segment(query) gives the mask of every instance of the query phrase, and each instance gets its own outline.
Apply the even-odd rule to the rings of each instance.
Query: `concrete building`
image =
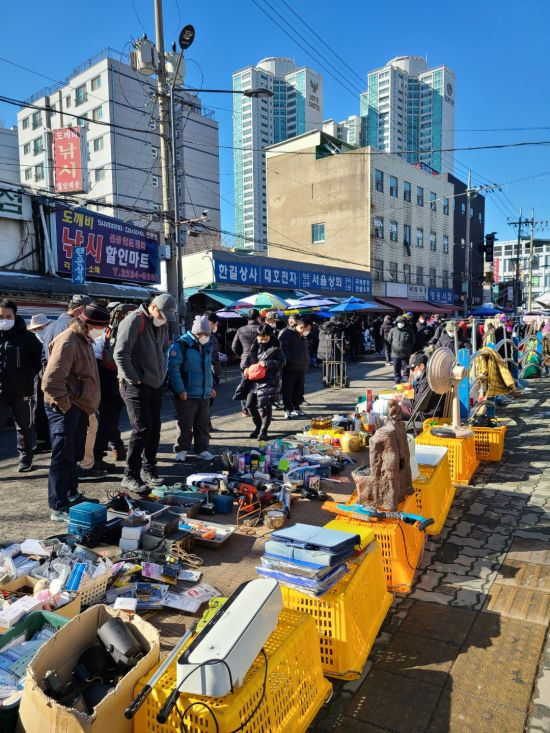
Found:
[[[373,295],[410,298],[417,294],[426,300],[429,289],[446,304],[452,302],[453,250],[455,245],[453,229],[453,186],[446,177],[421,164],[411,165],[397,157],[367,148],[355,149],[320,131],[314,131],[269,148],[267,156],[268,226],[269,256],[322,264],[329,262],[338,267],[363,267],[372,273]]]
[[[339,140],[355,147],[359,147],[361,139],[361,117],[358,115],[352,115],[341,122],[336,122],[332,119],[325,120],[322,124],[322,131]]]
[[[550,290],[550,239],[535,238],[533,244],[533,255],[531,263],[530,239],[522,239],[520,243],[519,256],[519,271],[521,287],[520,298],[520,306],[528,307],[529,283],[529,275],[531,269],[531,293],[532,307],[537,307],[536,302],[537,298]],[[493,293],[494,302],[502,306],[513,306],[513,289],[516,276],[517,256],[517,239],[494,242],[494,259],[492,265],[486,265],[486,271],[492,271],[494,288]]]
[[[320,127],[322,122],[323,80],[321,76],[308,67],[297,67],[291,59],[272,57],[263,59],[255,66],[249,66],[233,73],[233,90],[266,88],[273,92],[272,98],[247,98],[240,94],[234,95],[233,121],[234,161],[234,188],[236,247],[257,252],[265,252],[267,248],[267,225],[265,148],[273,144]]]
[[[19,171],[19,155],[17,127],[7,128],[0,127],[0,182],[5,183],[13,183],[17,184],[20,182]]]
[[[74,69],[63,85],[40,90],[26,101],[35,107],[23,107],[18,114],[18,123],[21,182],[33,188],[54,191],[55,177],[52,148],[52,131],[62,127],[80,125],[86,132],[85,189],[83,193],[71,194],[85,205],[112,216],[154,229],[159,228],[162,208],[161,175],[159,156],[158,117],[155,85],[121,60],[121,54],[108,48]],[[182,172],[177,183],[180,193],[180,215],[182,219],[200,216],[203,210],[208,210],[210,228],[220,230],[218,125],[211,110],[204,108],[196,95],[180,93],[177,115],[177,153]],[[89,122],[75,116],[89,117]]]
[[[455,91],[455,74],[448,66],[430,67],[421,56],[402,56],[392,59],[385,66],[368,73],[368,89],[361,95],[360,103],[362,122],[362,135],[361,144],[391,153],[402,153],[405,160],[410,163],[423,162],[438,172],[453,172],[453,153],[440,150],[454,147]]]

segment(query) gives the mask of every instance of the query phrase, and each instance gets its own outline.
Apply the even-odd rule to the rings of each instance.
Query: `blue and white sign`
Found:
[[[231,284],[243,286],[259,286],[269,288],[309,289],[325,292],[335,292],[362,295],[372,295],[372,285],[370,273],[364,273],[360,274],[350,269],[349,274],[342,270],[334,271],[331,267],[329,272],[292,268],[270,264],[256,264],[251,256],[250,262],[234,262],[214,258],[214,265],[215,282],[219,284]]]
[[[449,305],[454,305],[454,291],[450,289],[446,288],[434,288],[430,287],[428,290],[428,295],[427,297],[428,301],[434,304]]]
[[[74,246],[72,249],[72,261],[71,265],[72,281],[73,284],[84,285],[86,281],[86,246]]]

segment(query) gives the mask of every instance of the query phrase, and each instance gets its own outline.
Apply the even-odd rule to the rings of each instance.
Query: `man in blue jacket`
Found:
[[[168,351],[168,374],[169,384],[173,394],[174,404],[178,422],[179,434],[177,442],[174,446],[175,460],[184,463],[194,441],[194,454],[205,460],[213,460],[214,456],[208,449],[210,437],[209,426],[209,415],[210,399],[215,396],[211,364],[212,352],[210,340],[211,327],[207,316],[196,316],[191,329],[179,338]]]

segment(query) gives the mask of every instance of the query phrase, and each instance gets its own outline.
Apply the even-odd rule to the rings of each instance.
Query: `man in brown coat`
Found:
[[[67,521],[70,506],[82,499],[78,489],[78,473],[77,464],[84,454],[88,416],[95,413],[100,403],[100,390],[98,369],[92,345],[95,337],[100,334],[109,321],[109,312],[104,308],[94,303],[86,306],[68,328],[55,337],[49,346],[49,358],[42,380],[46,413],[48,418],[52,451],[48,483],[48,501],[51,511],[51,519],[55,521]]]

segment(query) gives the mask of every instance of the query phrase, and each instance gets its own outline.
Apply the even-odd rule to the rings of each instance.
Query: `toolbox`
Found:
[[[178,526],[180,521],[180,516],[167,509],[161,513],[152,517],[148,533],[157,537],[162,538],[178,530]]]
[[[69,509],[69,522],[85,527],[92,528],[105,524],[107,520],[107,506],[87,501],[73,506]]]

